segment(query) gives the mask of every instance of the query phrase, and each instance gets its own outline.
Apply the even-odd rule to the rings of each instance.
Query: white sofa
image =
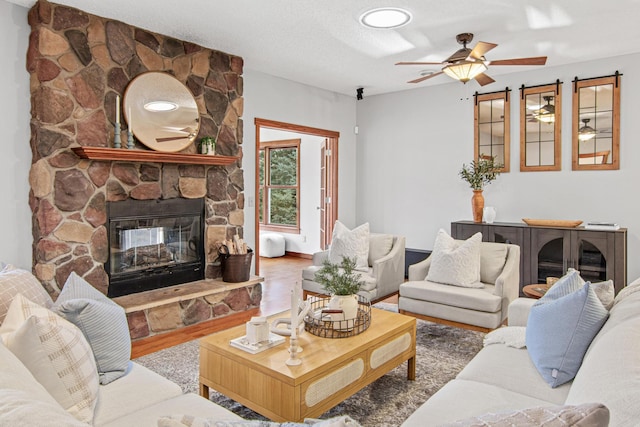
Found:
[[[359,272],[360,277],[364,284],[358,294],[368,298],[371,302],[379,301],[397,293],[400,285],[404,280],[405,258],[405,237],[378,233],[371,233],[369,241],[369,254],[368,261],[369,267],[367,271]],[[323,262],[329,258],[329,250],[313,253],[312,265],[303,269],[302,274],[302,280],[303,298],[306,299],[308,295],[324,295],[324,287],[315,281],[315,274],[322,266]]]
[[[241,420],[240,417],[214,403],[195,394],[184,394],[178,385],[134,362],[130,362],[128,372],[122,377],[106,385],[99,385],[98,398],[94,413],[93,426],[144,427],[157,427],[159,417],[177,414],[186,414],[223,420]],[[70,426],[88,425],[77,420],[62,408],[13,353],[4,346],[0,339],[0,418],[0,425],[41,426],[45,425]],[[18,424],[14,424],[16,419],[20,420]]]
[[[525,347],[521,349],[501,344],[486,345],[459,374],[422,405],[404,422],[403,427],[437,426],[491,412],[512,411],[528,408],[595,403],[605,404],[610,413],[610,426],[640,426],[640,278],[619,293],[612,308],[608,319],[591,343],[575,379],[556,388],[551,388],[543,379],[534,366]],[[526,326],[527,312],[536,300],[520,298],[512,303],[509,309],[509,326]]]

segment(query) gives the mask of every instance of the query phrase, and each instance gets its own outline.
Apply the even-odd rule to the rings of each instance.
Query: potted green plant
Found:
[[[202,154],[206,154],[213,155],[215,154],[215,138],[214,138],[210,136],[206,136],[202,138],[201,138],[199,142],[200,153]]]
[[[474,193],[472,199],[472,203],[474,222],[482,222],[482,215],[484,207],[484,198],[482,193],[484,187],[496,179],[500,173],[502,165],[495,163],[494,157],[481,157],[476,160],[473,160],[469,165],[463,164],[462,168],[459,172],[459,176],[470,185]]]
[[[324,260],[322,267],[315,273],[315,281],[320,284],[331,297],[329,304],[329,308],[335,310],[342,310],[342,313],[332,314],[330,318],[334,321],[355,319],[357,317],[358,305],[358,299],[357,294],[364,282],[361,279],[359,274],[355,271],[356,263],[356,258],[343,257],[340,264],[331,263],[329,260]]]

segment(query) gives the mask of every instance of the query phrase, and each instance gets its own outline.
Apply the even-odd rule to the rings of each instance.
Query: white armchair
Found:
[[[400,285],[404,280],[405,258],[405,238],[401,236],[394,236],[375,233],[370,234],[369,267],[367,271],[358,272],[364,284],[359,294],[373,302],[377,302],[397,293]],[[315,281],[315,275],[329,255],[329,250],[318,252],[313,255],[313,265],[302,270],[302,280],[303,298],[306,299],[308,295],[324,295],[324,288]],[[393,238],[391,248],[386,254],[385,248],[389,238]]]
[[[499,327],[507,317],[509,304],[519,296],[519,279],[520,249],[518,245],[487,242],[480,242],[481,255],[480,274],[484,288],[470,288],[432,282],[426,279],[431,263],[431,257],[419,263],[409,266],[408,281],[401,285],[399,291],[399,312],[426,320],[474,330],[487,331]]]

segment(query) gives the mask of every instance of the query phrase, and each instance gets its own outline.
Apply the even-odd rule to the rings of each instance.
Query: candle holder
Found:
[[[114,148],[121,148],[121,127],[119,122],[115,122],[114,139]]]
[[[297,337],[296,337],[292,335],[290,339],[290,346],[289,351],[290,357],[285,361],[286,365],[291,366],[296,366],[301,364],[302,360],[297,356],[298,354],[298,345],[297,341],[298,341]]]
[[[128,128],[127,135],[127,149],[133,149],[135,148],[133,134],[131,130],[129,129]]]

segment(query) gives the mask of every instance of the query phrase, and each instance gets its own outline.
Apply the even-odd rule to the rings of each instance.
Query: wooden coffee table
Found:
[[[288,358],[288,338],[285,343],[256,354],[252,354],[230,346],[229,341],[245,334],[245,325],[240,326],[211,335],[200,340],[200,394],[208,399],[210,387],[274,421],[290,421],[299,422],[308,417],[317,417],[407,360],[409,380],[415,380],[416,332],[416,319],[408,316],[372,308],[371,313],[372,317],[370,327],[360,334],[346,338],[322,338],[305,332],[298,338],[303,351],[300,355],[303,364],[296,366],[289,366],[284,363]],[[288,318],[289,313],[283,313],[270,318]]]

